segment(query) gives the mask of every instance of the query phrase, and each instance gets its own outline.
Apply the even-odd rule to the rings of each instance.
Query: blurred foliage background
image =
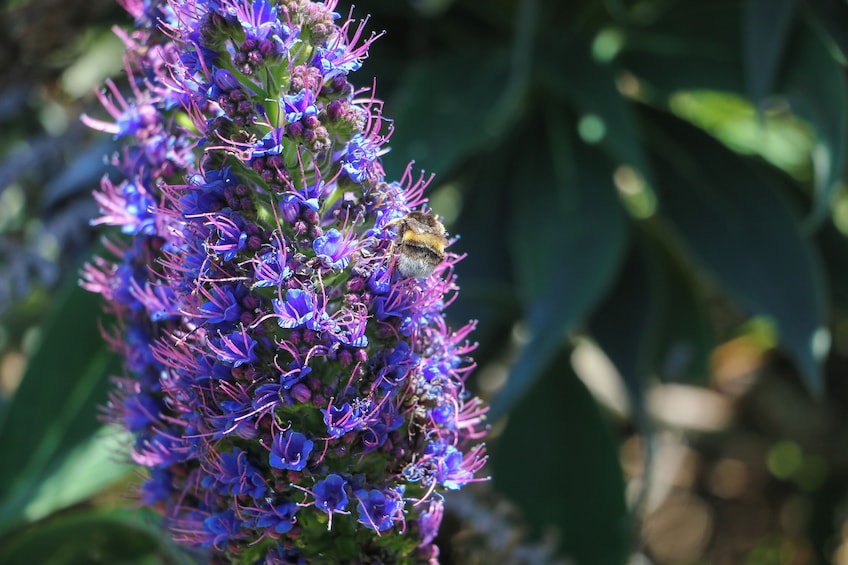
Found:
[[[458,240],[454,248],[469,255],[458,268],[462,293],[450,312],[458,323],[478,318],[475,389],[492,401],[489,482],[452,498],[440,541],[444,563],[708,564],[848,564],[848,197],[843,176],[848,115],[845,68],[848,51],[848,6],[841,0],[493,0],[412,0],[405,2],[362,1],[354,11],[376,31],[387,30],[356,79],[365,87],[373,76],[396,130],[385,163],[390,178],[397,178],[408,161],[437,174],[429,198]],[[120,82],[122,47],[109,28],[131,22],[112,0],[13,0],[5,3],[0,18],[0,492],[0,563],[191,563],[157,533],[154,519],[130,505],[126,495],[135,473],[119,460],[121,438],[97,423],[117,364],[99,336],[99,301],[76,287],[78,269],[97,244],[92,196],[114,141],[81,126],[80,112],[100,115],[92,93],[110,75]]]

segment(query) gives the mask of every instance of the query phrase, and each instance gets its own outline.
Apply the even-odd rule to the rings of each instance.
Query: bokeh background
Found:
[[[375,32],[386,31],[355,80],[366,87],[374,76],[396,130],[385,163],[390,178],[398,178],[408,161],[435,174],[430,204],[459,239],[454,248],[468,255],[458,268],[462,292],[449,313],[457,323],[477,318],[478,368],[470,386],[492,402],[489,481],[451,497],[440,541],[444,564],[848,564],[848,193],[843,178],[848,120],[845,67],[848,50],[848,4],[839,0],[494,0],[362,0],[354,10]],[[136,474],[120,460],[122,438],[97,420],[118,364],[99,336],[99,301],[77,287],[78,269],[99,243],[92,192],[107,169],[104,156],[117,149],[107,135],[85,130],[80,113],[102,116],[92,92],[111,76],[122,86],[121,44],[109,29],[132,22],[112,0],[11,0],[0,11],[0,564],[193,563],[157,532],[155,520],[127,498]]]

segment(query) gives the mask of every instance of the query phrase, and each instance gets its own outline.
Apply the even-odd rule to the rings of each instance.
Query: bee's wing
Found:
[[[417,220],[409,218],[406,222],[406,227],[410,230],[417,234],[430,234],[434,233],[433,228]]]

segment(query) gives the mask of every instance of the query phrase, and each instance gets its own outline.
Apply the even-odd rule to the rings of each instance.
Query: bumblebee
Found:
[[[397,227],[397,236],[390,251],[398,273],[405,278],[423,278],[432,274],[437,266],[445,259],[444,249],[448,244],[445,228],[440,221],[428,213],[417,211],[411,211],[403,217],[388,222],[387,227]]]

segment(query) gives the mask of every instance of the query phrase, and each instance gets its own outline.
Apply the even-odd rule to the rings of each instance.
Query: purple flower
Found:
[[[319,111],[315,104],[315,98],[314,94],[307,90],[302,90],[293,95],[286,95],[282,97],[283,106],[285,113],[286,123],[290,124],[301,121],[305,117],[315,116]]]
[[[354,493],[358,500],[358,519],[360,523],[379,532],[390,528],[402,518],[401,511],[403,505],[400,493],[394,490],[384,491],[375,489],[368,491],[361,490]]]
[[[262,157],[270,155],[280,155],[284,149],[284,134],[282,129],[272,129],[267,133],[252,147],[251,157]]]
[[[173,478],[172,474],[167,470],[156,468],[150,470],[150,477],[144,483],[141,488],[141,494],[140,498],[143,504],[147,506],[152,506],[160,502],[164,502],[170,497]]]
[[[122,244],[108,244],[110,259],[98,258],[85,268],[83,285],[102,295],[120,322],[106,337],[125,361],[125,376],[117,380],[105,412],[131,434],[130,458],[148,470],[138,497],[161,513],[176,542],[208,549],[215,561],[238,555],[256,563],[423,562],[435,555],[432,544],[443,511],[441,493],[475,481],[485,461],[485,406],[466,391],[465,382],[473,366],[468,336],[474,325],[449,328],[443,313],[457,291],[452,267],[460,258],[449,250],[430,277],[400,277],[393,266],[398,254],[396,221],[412,213],[429,213],[423,194],[430,178],[407,169],[399,182],[387,181],[379,156],[387,151],[381,101],[350,83],[376,35],[364,36],[364,27],[335,13],[336,1],[204,0],[125,1],[138,29],[124,35],[131,97],[110,83],[99,96],[112,122],[85,117],[87,124],[118,137],[124,146],[113,161],[123,180],[103,180],[95,196],[103,214],[96,222],[123,232]],[[326,535],[326,527],[342,538],[332,545],[310,543]]]
[[[278,435],[274,438],[270,454],[270,465],[275,468],[287,470],[300,471],[306,467],[308,458],[313,448],[313,442],[307,439],[305,435],[298,432],[289,431]]]
[[[262,509],[258,509],[255,521],[257,527],[262,529],[271,528],[278,534],[284,534],[289,532],[293,528],[295,521],[294,517],[300,507],[296,503],[289,502],[279,504],[267,503],[267,509],[264,504]]]
[[[201,290],[206,300],[201,307],[199,315],[205,317],[210,323],[217,324],[222,324],[226,322],[234,323],[238,320],[243,310],[239,302],[239,298],[236,294],[243,295],[242,287],[221,286]]]
[[[351,256],[355,248],[350,239],[343,236],[343,234],[334,228],[329,230],[324,235],[317,237],[312,245],[317,257],[325,267],[332,269],[344,269],[349,264]]]
[[[203,521],[203,530],[201,540],[201,545],[218,549],[224,548],[228,542],[235,538],[237,538],[240,532],[241,522],[232,510],[225,510],[225,511],[211,515]]]
[[[308,291],[302,289],[292,288],[287,291],[284,300],[275,299],[273,303],[280,327],[285,328],[296,328],[304,326],[312,330],[320,330],[322,322],[328,319],[326,312],[318,309],[316,297]]]
[[[418,519],[418,525],[422,538],[421,545],[430,544],[435,538],[440,527],[444,512],[444,503],[442,499],[437,498],[430,501],[427,510],[421,513]]]
[[[337,438],[352,430],[357,428],[360,424],[359,420],[355,415],[353,410],[349,403],[345,403],[341,406],[337,407],[332,405],[325,409],[320,410],[324,416],[324,422],[331,437]]]
[[[240,331],[235,331],[225,335],[221,334],[219,339],[210,339],[208,343],[208,347],[212,353],[214,353],[220,361],[238,367],[246,363],[250,363],[258,360],[255,351],[257,343],[247,332],[243,327]]]
[[[267,491],[267,487],[261,474],[256,467],[248,461],[248,454],[239,448],[235,448],[232,452],[222,453],[216,466],[214,466],[204,482],[205,486],[218,490],[222,493],[238,496],[247,495],[255,499],[261,499]]]
[[[344,511],[348,502],[348,497],[345,489],[347,482],[340,476],[336,474],[329,474],[327,478],[315,484],[312,490],[317,508],[329,514],[336,512]]]
[[[288,258],[285,244],[281,241],[277,240],[266,246],[268,250],[258,255],[254,261],[254,275],[255,281],[252,286],[262,288],[269,287],[273,287],[277,288],[283,285],[286,280],[290,278],[293,273],[288,264]]]
[[[339,475],[330,473],[327,478],[316,483],[311,492],[314,498],[315,507],[328,514],[328,530],[332,529],[333,513],[348,514],[345,510],[348,503],[348,496],[346,490],[348,484],[346,480]]]
[[[218,216],[207,221],[207,226],[216,229],[218,236],[214,243],[207,245],[207,248],[214,253],[222,256],[223,260],[230,260],[236,257],[239,251],[245,248],[247,240],[247,234],[239,228],[235,222],[226,216]]]

